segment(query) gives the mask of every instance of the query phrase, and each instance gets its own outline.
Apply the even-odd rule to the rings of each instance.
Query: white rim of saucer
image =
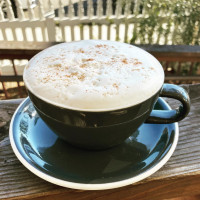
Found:
[[[57,185],[73,189],[90,190],[99,190],[112,189],[121,187],[133,184],[146,178],[151,175],[157,171],[167,162],[174,152],[178,142],[179,133],[179,129],[177,121],[175,124],[175,133],[174,140],[171,147],[164,157],[156,165],[144,172],[131,178],[120,181],[110,183],[94,184],[77,183],[73,182],[65,181],[46,174],[34,167],[21,155],[16,146],[15,143],[12,129],[14,120],[17,113],[19,109],[23,106],[24,102],[29,98],[27,97],[18,107],[15,112],[11,120],[9,131],[10,142],[13,150],[15,154],[21,163],[28,169],[33,173],[39,177],[47,181]],[[171,109],[169,105],[167,103],[167,108]]]

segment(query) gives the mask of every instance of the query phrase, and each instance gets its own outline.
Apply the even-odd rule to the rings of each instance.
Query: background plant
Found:
[[[146,17],[141,19],[137,26],[137,31],[133,33],[133,38],[129,41],[132,43],[149,44],[160,43],[162,37],[162,43],[167,44],[181,44],[200,45],[200,0],[175,0],[171,1],[167,0],[142,0],[140,5],[140,11],[142,14],[145,10]]]

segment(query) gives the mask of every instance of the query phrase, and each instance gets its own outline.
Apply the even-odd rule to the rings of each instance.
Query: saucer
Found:
[[[173,153],[177,145],[179,132],[178,129],[178,123],[168,124],[144,124],[122,144],[107,150],[99,151],[92,151],[75,148],[59,138],[43,121],[38,115],[29,98],[23,101],[14,114],[10,124],[10,141],[14,152],[23,165],[36,175],[45,180],[58,185],[74,189],[93,190],[101,190],[122,187],[139,181],[149,176],[157,171],[166,163]],[[161,109],[166,110],[170,109],[167,103],[160,97],[155,105],[154,109]]]

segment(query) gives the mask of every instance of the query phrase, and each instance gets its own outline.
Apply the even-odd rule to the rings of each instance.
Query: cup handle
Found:
[[[145,123],[162,124],[167,124],[177,122],[181,120],[187,116],[190,110],[190,99],[188,94],[182,87],[172,84],[164,84],[162,89],[160,93],[160,97],[167,97],[179,100],[182,104],[177,108],[173,110],[152,110],[151,114],[150,115],[145,122]]]

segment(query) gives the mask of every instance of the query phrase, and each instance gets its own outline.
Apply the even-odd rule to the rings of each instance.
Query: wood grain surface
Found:
[[[8,137],[9,125],[12,115],[16,108],[22,100],[10,100],[0,101],[0,199],[30,199],[39,200],[54,199],[59,200],[70,199],[84,200],[93,199],[100,200],[107,199],[111,200],[117,199],[130,200],[128,199],[147,200],[152,200],[167,199],[182,196],[187,196],[200,194],[200,84],[195,85],[185,85],[183,86],[189,93],[191,100],[191,111],[187,118],[179,123],[180,131],[179,141],[176,149],[173,155],[167,163],[156,173],[144,180],[138,183],[124,187],[116,189],[100,191],[86,191],[76,190],[60,187],[47,182],[39,178],[26,169],[18,160],[12,151]],[[177,106],[178,102],[170,99],[171,100],[167,100],[172,107]]]

